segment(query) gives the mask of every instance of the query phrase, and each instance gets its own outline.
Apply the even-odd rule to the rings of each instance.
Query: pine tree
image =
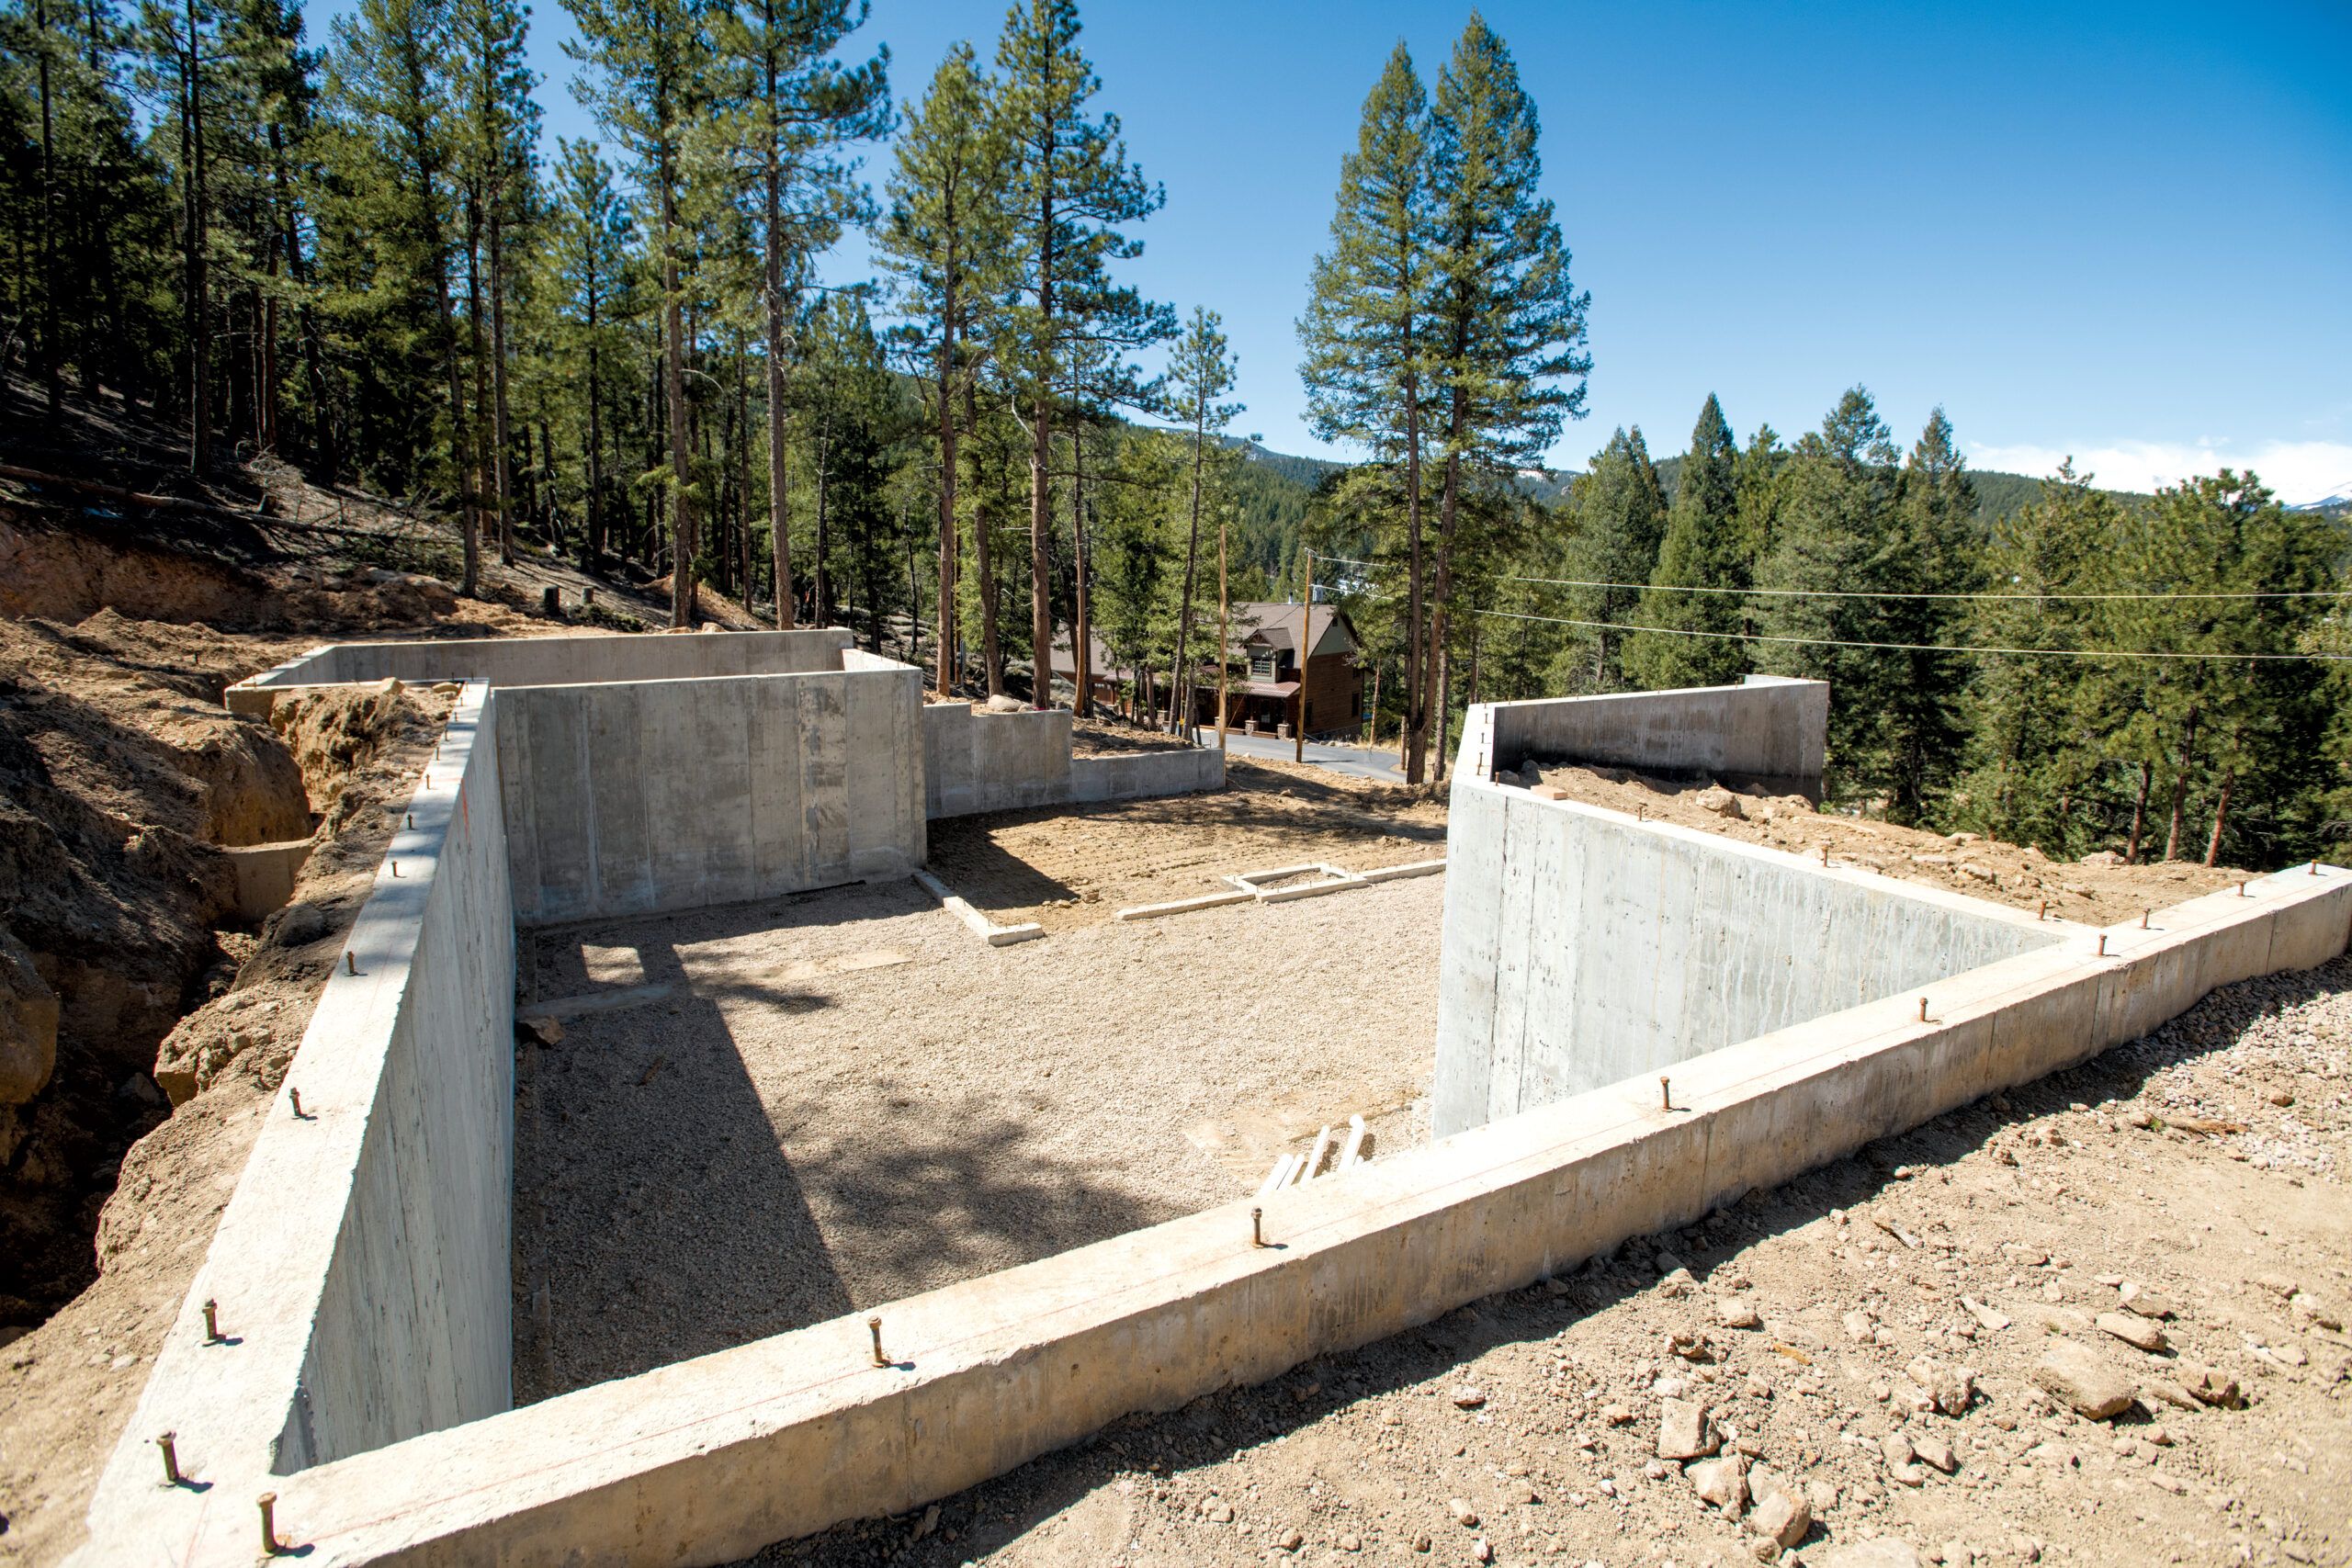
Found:
[[[1171,733],[1189,733],[1194,722],[1193,671],[1189,644],[1193,610],[1204,483],[1210,463],[1210,446],[1244,405],[1219,400],[1236,385],[1235,365],[1217,313],[1196,305],[1183,334],[1172,350],[1170,365],[1170,409],[1190,429],[1190,499],[1182,597],[1180,604],[1171,683],[1174,687],[1169,728]],[[1227,658],[1225,604],[1219,601],[1219,661]]]
[[[977,372],[970,341],[1004,286],[1000,268],[1006,242],[1005,150],[989,106],[989,90],[968,42],[952,46],[920,103],[909,107],[896,144],[886,219],[876,237],[876,262],[896,279],[896,303],[903,323],[896,337],[930,381],[936,441],[939,559],[937,687],[944,696],[954,689],[957,624],[957,409],[962,383]],[[1002,666],[989,595],[982,659],[990,696],[1002,695]]]
[[[668,439],[667,471],[662,479],[672,506],[672,624],[685,627],[695,621],[695,563],[698,536],[685,378],[684,274],[693,242],[680,218],[684,129],[701,110],[707,54],[706,0],[563,0],[582,34],[581,43],[565,45],[568,53],[595,73],[586,94],[601,122],[638,161],[652,209],[650,237],[657,251],[661,290],[662,389]]]
[[[1639,426],[1618,430],[1574,488],[1570,506],[1573,526],[1562,558],[1567,579],[1583,585],[1566,591],[1569,618],[1592,624],[1577,628],[1571,641],[1576,661],[1559,672],[1563,687],[1594,694],[1625,690],[1624,627],[1657,565],[1668,509]]]
[[[1624,672],[1635,686],[1651,689],[1728,683],[1750,666],[1747,648],[1743,642],[1743,600],[1736,591],[1748,586],[1748,558],[1742,545],[1738,510],[1738,448],[1715,396],[1711,393],[1700,414],[1669,513],[1650,591],[1641,595],[1633,617],[1637,624],[1691,634],[1687,636],[1635,633],[1625,641]]]
[[[1986,649],[2051,649],[2060,657],[1996,652],[1980,655],[1964,702],[1966,740],[1962,773],[1951,795],[1954,818],[2010,842],[2036,844],[2052,856],[2072,858],[2092,846],[2085,816],[2075,808],[2084,798],[2100,757],[2086,742],[2083,695],[2100,672],[2098,663],[2063,656],[2090,645],[2092,630],[2086,603],[2058,596],[2090,589],[2099,556],[2117,534],[2120,518],[2113,497],[2092,487],[2067,464],[2045,487],[2040,498],[1996,525],[1984,559],[1989,597],[1973,603],[1964,619],[1966,640]]]
[[[540,111],[532,96],[537,78],[526,63],[528,10],[519,0],[454,0],[453,38],[462,81],[457,143],[458,176],[467,189],[470,227],[485,242],[489,338],[481,344],[481,310],[472,312],[478,361],[486,354],[491,396],[487,415],[477,406],[477,425],[487,430],[490,447],[487,502],[492,508],[501,562],[511,566],[514,558],[513,450],[508,387],[507,300],[511,284],[511,230],[532,214]]]
[[[865,0],[741,0],[713,12],[716,54],[734,74],[725,111],[707,121],[706,142],[729,170],[730,182],[748,191],[761,245],[767,402],[771,540],[777,583],[777,626],[789,628],[793,616],[788,530],[786,333],[795,313],[798,282],[810,255],[833,244],[847,223],[870,220],[870,203],[845,148],[887,133],[893,117],[888,95],[887,47],[854,65],[832,57],[868,17]]]
[[[613,173],[593,142],[560,141],[556,201],[548,226],[548,258],[556,277],[561,307],[574,323],[583,375],[579,386],[583,409],[584,523],[580,560],[584,570],[600,570],[606,540],[607,486],[604,464],[604,359],[610,331],[608,303],[625,285],[625,268],[637,234],[629,214],[612,185]]]
[[[1400,40],[1364,103],[1355,151],[1344,157],[1328,249],[1313,263],[1309,303],[1296,328],[1305,352],[1299,371],[1307,394],[1310,429],[1323,441],[1345,441],[1368,449],[1376,462],[1397,467],[1405,525],[1405,629],[1401,639],[1405,771],[1409,783],[1424,779],[1429,729],[1423,538],[1423,451],[1430,385],[1427,333],[1434,203],[1427,163],[1428,98],[1406,47]]]
[[[1591,358],[1583,349],[1590,295],[1576,290],[1552,202],[1541,195],[1538,117],[1504,42],[1475,10],[1436,85],[1430,118],[1430,182],[1437,208],[1432,230],[1429,365],[1441,413],[1442,470],[1430,638],[1438,656],[1441,712],[1449,705],[1448,624],[1464,491],[1481,475],[1491,480],[1539,464],[1568,419],[1581,417]]]
[[[1078,46],[1080,25],[1075,0],[1020,0],[1008,14],[996,57],[1002,82],[994,104],[1011,164],[1007,207],[1014,214],[1010,259],[1023,303],[1011,313],[1006,355],[1029,417],[1033,703],[1049,707],[1051,477],[1055,406],[1073,344],[1081,339],[1118,350],[1136,350],[1174,335],[1173,311],[1111,281],[1109,264],[1139,256],[1142,246],[1121,229],[1159,210],[1165,195],[1127,161],[1116,116],[1089,117],[1089,107],[1101,84]]]
[[[1947,419],[1938,407],[1908,457],[1901,478],[1897,550],[1883,579],[1889,591],[1908,596],[1885,602],[1882,639],[1910,646],[1910,650],[1884,655],[1891,674],[1882,712],[1888,818],[1905,824],[1920,823],[1948,786],[1958,761],[1962,732],[1958,708],[1973,667],[1968,655],[1927,650],[1960,647],[1963,601],[1943,596],[1973,592],[1978,586],[1975,493]]]
[[[1883,793],[1887,785],[1885,713],[1898,672],[1881,649],[1849,645],[1884,640],[1879,600],[1804,596],[1809,591],[1863,592],[1897,587],[1904,535],[1898,510],[1898,455],[1867,390],[1858,386],[1845,393],[1818,433],[1805,434],[1790,456],[1780,483],[1780,510],[1770,551],[1758,570],[1758,585],[1789,594],[1765,600],[1761,633],[1770,639],[1758,647],[1758,665],[1772,672],[1830,682],[1829,785],[1833,791],[1860,796]]]

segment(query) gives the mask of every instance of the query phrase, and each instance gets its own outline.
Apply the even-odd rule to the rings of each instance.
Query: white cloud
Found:
[[[1968,458],[1973,467],[2047,478],[2070,453],[2076,471],[2093,476],[2101,487],[2143,492],[2227,468],[2242,473],[2251,470],[2284,502],[2298,505],[2352,491],[2352,443],[2273,440],[2248,447],[2206,442],[2184,443],[2122,441],[2065,448],[2027,446],[1973,445]]]

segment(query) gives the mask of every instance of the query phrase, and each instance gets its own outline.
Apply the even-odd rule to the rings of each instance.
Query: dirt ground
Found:
[[[909,883],[528,935],[529,1010],[563,1014],[560,1042],[525,1049],[518,1083],[515,1290],[518,1398],[531,1399],[798,1326],[1162,1222],[1254,1192],[1280,1152],[1308,1147],[1321,1127],[1365,1115],[1376,1155],[1426,1139],[1442,878],[1428,876],[1272,906],[1234,906],[1158,921],[1101,924],[1006,948],[989,948]],[[635,1005],[581,1011],[582,998]]]
[[[208,931],[218,951],[196,1005],[134,1070],[142,1093],[95,1099],[51,1094],[36,1101],[33,1130],[7,1191],[11,1235],[31,1235],[31,1204],[70,1194],[93,1232],[66,1232],[56,1245],[76,1249],[79,1292],[36,1327],[0,1328],[0,1562],[52,1562],[81,1539],[86,1501],[214,1230],[351,920],[356,916],[453,699],[445,694],[361,688],[281,705],[286,751],[299,771],[294,799],[322,808],[316,845],[288,906],[258,929]],[[127,1126],[105,1113],[127,1104],[145,1108],[147,1122]],[[161,1078],[184,1100],[165,1118]],[[135,896],[135,885],[115,882],[113,891]],[[142,634],[164,640],[175,627]]]
[[[1225,791],[1194,795],[957,818],[931,825],[930,867],[947,886],[1002,925],[1035,920],[1052,933],[1110,920],[1123,908],[1229,889],[1224,876],[1315,860],[1357,871],[1442,857],[1446,811],[1442,795],[1340,775],[1317,767],[1228,759]],[[1092,747],[1109,750],[1116,732],[1090,739]]]
[[[2341,1179],[2352,1145],[2352,960],[2229,988],[2152,1036],[2012,1095],[1969,1107],[1672,1234],[1640,1238],[1556,1282],[1474,1303],[1424,1328],[1154,1417],[1136,1417],[929,1509],[770,1548],[754,1563],[1202,1566],[1272,1562],[1727,1564],[1758,1561],[1761,1511],[1779,1495],[1811,1516],[1790,1561],[1826,1568],[1917,1564],[2342,1562],[2352,1557],[2352,1340],[2344,1334],[2352,1222]],[[2133,1397],[2120,1416],[2090,1420],[2043,1389],[2036,1372],[2069,1346]],[[1688,1464],[1658,1455],[1668,1400],[1705,1409],[1718,1461]],[[2127,1345],[2113,1329],[2168,1342],[2153,1353]]]
[[[2003,844],[1966,832],[1947,836],[1815,809],[1803,795],[1780,796],[1647,777],[1623,770],[1541,762],[1521,771],[1520,779],[1561,788],[1566,798],[1656,818],[1812,857],[1826,847],[1831,865],[1849,865],[2030,910],[2045,907],[2052,918],[2110,925],[2155,908],[2234,886],[2251,873],[2184,862],[2128,865],[2093,860],[2053,862],[2035,847]]]

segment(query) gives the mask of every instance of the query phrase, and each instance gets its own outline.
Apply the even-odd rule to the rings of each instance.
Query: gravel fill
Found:
[[[1433,1048],[1442,877],[1425,877],[1273,906],[1242,905],[1147,922],[1088,926],[1010,948],[989,950],[908,882],[643,919],[526,932],[526,1005],[667,986],[657,1000],[566,1017],[560,1043],[525,1045],[518,1074],[514,1294],[517,1401],[523,1403],[865,1308],[1250,1195],[1282,1151],[1308,1147],[1320,1127],[1365,1114],[1376,1154],[1424,1140]]]

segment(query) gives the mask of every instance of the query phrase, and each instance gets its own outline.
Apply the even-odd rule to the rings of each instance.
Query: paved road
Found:
[[[1390,783],[1404,782],[1395,750],[1368,750],[1363,748],[1309,742],[1305,746],[1305,761],[1344,773]],[[1227,749],[1229,754],[1286,761],[1294,760],[1295,744],[1290,740],[1228,731]],[[1203,731],[1204,743],[1215,746],[1215,730],[1210,728]]]

